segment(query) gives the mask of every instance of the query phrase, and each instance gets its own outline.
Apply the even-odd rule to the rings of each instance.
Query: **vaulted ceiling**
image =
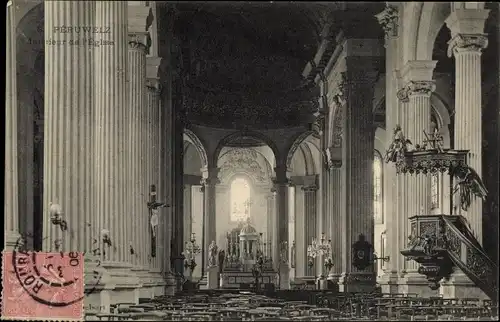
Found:
[[[258,128],[272,128],[305,125],[309,122],[313,111],[318,107],[319,90],[311,79],[307,80],[302,77],[302,72],[308,61],[312,60],[321,41],[321,33],[325,23],[335,24],[346,8],[346,2],[311,3],[277,2],[181,2],[176,4],[176,17],[174,27],[174,36],[182,48],[183,97],[188,119],[192,123],[216,127],[233,128],[247,127]],[[334,27],[339,29],[339,23]],[[362,2],[355,5],[362,6]]]

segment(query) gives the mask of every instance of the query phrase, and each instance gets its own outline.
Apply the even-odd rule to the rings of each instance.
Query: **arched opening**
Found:
[[[230,185],[230,208],[231,206],[230,215],[230,220],[233,222],[238,222],[242,223],[250,219],[250,211],[252,203],[251,196],[251,192],[250,183],[246,179],[241,177],[238,177],[233,179]]]

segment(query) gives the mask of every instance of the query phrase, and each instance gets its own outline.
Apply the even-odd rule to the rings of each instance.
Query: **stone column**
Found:
[[[373,161],[374,141],[372,101],[373,97],[373,85],[375,81],[376,72],[375,59],[371,57],[347,56],[346,60],[347,70],[345,74],[345,95],[346,103],[342,111],[343,115],[342,160],[342,198],[346,205],[342,213],[342,230],[343,252],[345,256],[342,263],[342,275],[339,281],[339,291],[347,292],[372,291],[375,285],[375,275],[372,264],[362,268],[355,267],[353,259],[356,254],[353,253],[353,247],[355,243],[368,244],[373,245],[373,232],[374,228],[373,209]]]
[[[184,235],[186,240],[190,238],[192,232],[194,232],[192,226],[193,219],[192,216],[192,186],[190,185],[185,184],[184,187],[184,208],[183,206],[184,214]],[[201,236],[196,236],[198,240]]]
[[[306,276],[307,264],[307,248],[308,242],[304,233],[304,229],[306,221],[304,210],[304,192],[301,185],[295,185],[295,207],[296,211],[295,216],[295,237],[296,251],[295,276],[299,278]]]
[[[7,41],[6,62],[6,98],[5,139],[5,171],[4,194],[4,215],[5,237],[4,249],[8,250],[14,247],[19,236],[18,190],[18,161],[17,116],[17,85],[16,62],[16,44],[15,9],[10,0],[7,5],[7,11],[6,34]]]
[[[276,223],[277,229],[275,235],[276,235],[277,243],[273,245],[273,261],[278,269],[280,278],[279,281],[280,289],[289,289],[290,287],[289,273],[290,269],[288,254],[290,245],[288,239],[289,236],[288,229],[289,216],[288,211],[288,195],[289,181],[287,177],[286,166],[277,166],[275,169],[274,187],[276,191],[275,204]],[[274,257],[274,253],[276,253],[276,257]]]
[[[307,246],[311,244],[313,239],[318,236],[317,222],[318,224],[317,201],[317,193],[318,187],[316,184],[315,180],[311,182],[305,182],[302,188],[304,192],[304,215],[305,219],[304,224],[304,229],[303,233],[305,237],[306,253],[306,258],[307,256]],[[318,265],[321,265],[321,260],[318,256],[314,262],[314,266],[309,268],[308,263],[309,259],[308,257],[306,261],[305,265],[305,276],[310,277],[316,277],[316,273],[320,272]]]
[[[408,61],[402,71],[402,76],[405,83],[403,87],[398,93],[398,97],[405,103],[407,103],[407,107],[400,116],[400,125],[407,138],[415,145],[417,144],[422,145],[426,138],[423,131],[430,132],[431,112],[431,108],[430,97],[435,88],[435,83],[432,79],[433,71],[436,65],[437,61]],[[400,213],[403,229],[399,234],[403,237],[401,241],[400,248],[406,247],[410,230],[408,218],[415,215],[431,213],[430,177],[423,175],[400,174],[403,184],[405,188],[402,192],[402,200],[403,206]],[[423,275],[417,272],[418,267],[417,263],[413,261],[408,261],[406,269],[406,274],[400,282],[400,292],[418,293],[424,295],[431,291],[428,287],[428,283]]]
[[[164,89],[160,98],[160,133],[161,137],[160,150],[161,173],[160,178],[160,191],[159,195],[162,196],[161,202],[164,202],[169,206],[160,210],[159,227],[159,246],[158,251],[161,261],[160,265],[162,274],[166,284],[165,290],[166,294],[173,294],[175,289],[175,279],[172,270],[172,263],[171,259],[172,243],[173,212],[171,207],[172,203],[172,183],[170,179],[172,172],[172,164],[171,151],[170,147],[172,138],[171,133],[172,129],[171,122],[172,122],[171,95],[170,77],[171,69],[167,67],[164,81],[161,85]],[[169,63],[169,57],[163,58]],[[161,59],[158,57],[158,67]],[[157,76],[157,73],[152,74]]]
[[[455,2],[452,6],[453,11],[445,21],[451,32],[451,38],[449,42],[448,55],[455,57],[455,116],[454,149],[469,150],[467,164],[474,169],[482,179],[482,132],[482,103],[481,56],[482,50],[488,46],[488,39],[483,30],[490,11],[484,9],[484,3],[478,2],[475,9],[464,9],[466,3]],[[440,292],[446,297],[458,297],[469,296],[484,298],[485,294],[461,271],[457,270],[448,281],[443,283]],[[469,208],[466,212],[460,208],[458,192],[454,198],[455,213],[466,218],[474,235],[479,243],[483,244],[483,212],[482,205],[483,201],[479,198],[473,198]]]
[[[93,135],[94,122],[102,117],[94,109],[94,70],[92,45],[70,33],[53,33],[54,27],[73,25],[94,25],[93,14],[96,4],[90,1],[48,1],[44,3],[45,20],[45,37],[61,43],[54,45],[45,45],[45,77],[44,136],[43,205],[44,217],[43,222],[44,240],[43,247],[44,251],[90,251],[93,238],[99,239],[99,231],[93,217],[96,211],[92,191],[93,176],[94,146],[92,139]],[[67,222],[67,230],[63,231],[59,225],[52,224],[49,218],[51,206],[60,205],[61,218]],[[115,207],[111,207],[110,212],[120,214],[121,191],[108,189],[105,194],[113,194],[109,204],[114,203]],[[6,229],[14,230],[15,221],[11,221]],[[122,120],[122,115],[111,115],[117,122]],[[109,258],[117,259],[117,253],[111,251]],[[76,40],[82,41],[81,45],[76,46],[71,43]],[[118,146],[118,141],[113,137],[110,141]],[[119,93],[110,90],[119,99]],[[75,93],[80,93],[79,98],[75,100]],[[110,153],[108,148],[101,157]],[[15,67],[15,62],[7,68]],[[16,209],[11,206],[10,213]],[[123,73],[123,85],[126,77]],[[14,111],[18,107],[11,106]],[[12,96],[7,93],[7,99]],[[100,25],[107,25],[108,21]],[[117,236],[114,231],[113,237]]]
[[[341,147],[331,147],[329,149],[330,159],[328,160],[330,193],[330,197],[332,204],[332,217],[330,223],[328,234],[328,237],[332,239],[332,258],[334,265],[327,279],[337,282],[342,272],[342,235],[340,229],[342,229],[341,220],[342,209],[344,208],[345,203],[343,203],[341,190],[342,190],[342,173],[341,169],[342,163]]]
[[[385,33],[386,83],[386,133],[389,135],[386,141],[386,150],[390,143],[390,136],[393,130],[399,122],[399,111],[406,111],[406,109],[401,109],[396,93],[398,89],[398,67],[399,47],[398,43],[399,39],[399,13],[400,9],[396,6],[390,5],[383,11],[376,16]],[[386,220],[388,245],[399,245],[398,225],[400,221],[400,213],[398,210],[398,194],[401,189],[398,185],[399,183],[396,172],[396,168],[392,165],[384,164],[383,174],[383,184],[384,212]],[[388,247],[387,252],[391,260],[386,264],[387,268],[380,282],[383,293],[398,293],[398,287],[397,287],[399,267],[404,258],[400,253],[400,247]]]
[[[148,78],[146,83],[147,91],[147,102],[149,114],[147,125],[148,129],[147,133],[148,137],[147,143],[145,144],[148,148],[148,161],[147,165],[148,169],[147,174],[149,178],[148,184],[144,185],[147,190],[145,192],[149,202],[150,196],[151,185],[155,185],[156,188],[159,183],[159,170],[158,166],[159,154],[159,135],[158,131],[160,124],[159,115],[160,111],[159,96],[159,81],[155,78]],[[145,256],[145,265],[151,269],[154,262],[152,257],[151,257],[153,245],[153,238],[150,223],[150,214],[148,209],[144,207],[147,210],[144,222],[145,226],[144,230],[147,249]],[[148,58],[147,64],[156,71],[159,63],[159,62],[157,57]],[[163,200],[157,200],[163,202]],[[155,241],[157,243],[157,237]]]
[[[451,38],[449,42],[448,55],[455,57],[456,76],[455,83],[455,116],[454,149],[469,150],[467,164],[474,169],[481,178],[482,174],[482,121],[481,114],[482,110],[481,93],[481,51],[488,46],[488,39],[484,32],[484,26],[490,10],[478,9],[468,9],[456,8],[445,21],[451,32]],[[461,209],[459,203],[455,203],[457,214],[461,214],[466,217],[477,240],[482,244],[482,200],[478,198],[473,198],[470,208],[466,212]]]
[[[147,220],[145,216],[147,212],[146,202],[149,197],[148,190],[144,191],[144,175],[143,170],[145,165],[143,161],[144,156],[143,148],[146,144],[143,140],[144,122],[143,117],[147,108],[146,103],[146,69],[147,33],[142,31],[146,28],[131,24],[136,20],[130,19],[130,16],[136,16],[130,7],[128,28],[129,33],[128,44],[128,84],[129,106],[129,128],[127,140],[129,153],[128,174],[130,181],[127,185],[129,190],[129,200],[127,201],[131,210],[132,216],[129,220],[123,220],[123,230],[128,233],[123,238],[123,244],[126,251],[127,262],[128,261],[135,265],[139,264],[139,259],[146,255],[141,246],[141,230],[144,225],[143,222]],[[133,256],[130,251],[131,246],[134,250]]]
[[[204,230],[205,238],[203,247],[204,259],[204,264],[208,266],[208,252],[209,246],[212,241],[216,241],[216,186],[219,182],[218,176],[219,168],[210,168],[203,172],[203,176],[202,183],[204,187],[205,219],[204,226]]]
[[[267,205],[267,229],[265,239],[263,242],[266,243],[266,247],[265,252],[267,256],[271,256],[271,254],[268,254],[269,247],[268,246],[271,240],[273,233],[273,220],[274,200],[273,194],[272,192],[266,197]]]

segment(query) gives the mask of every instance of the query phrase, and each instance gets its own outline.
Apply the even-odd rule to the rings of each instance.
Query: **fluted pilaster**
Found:
[[[317,195],[318,187],[314,184],[306,186],[302,187],[304,194],[304,217],[305,217],[303,233],[305,237],[305,241],[306,245],[310,245],[313,239],[318,236],[317,222],[318,224],[317,201]],[[309,258],[307,258],[304,269],[306,273],[304,275],[315,277],[318,270],[319,272],[318,264],[321,262],[319,258],[315,259],[314,266],[310,267],[308,264]],[[307,255],[307,247],[306,249],[306,257]]]
[[[18,190],[18,164],[17,113],[17,89],[16,54],[15,9],[10,0],[7,5],[6,38],[6,99],[5,130],[5,171],[4,194],[4,215],[5,239],[4,249],[9,249],[15,246],[16,241],[19,236]]]
[[[48,1],[44,3],[45,20],[45,36],[61,43],[57,45],[45,45],[44,145],[43,184],[44,241],[43,249],[47,251],[63,250],[68,251],[91,251],[92,238],[98,239],[98,229],[93,216],[95,212],[93,205],[92,185],[94,152],[93,147],[93,121],[100,118],[94,113],[93,96],[94,79],[92,45],[82,39],[79,47],[69,43],[75,41],[75,34],[67,33],[53,33],[54,27],[73,25],[94,25],[93,16],[95,3],[91,1]],[[51,223],[49,210],[52,204],[61,205],[62,217],[67,223],[68,229],[64,232],[60,226]],[[14,230],[15,220],[9,223]],[[109,25],[108,20],[100,25]],[[100,46],[104,50],[108,46]],[[119,213],[116,209],[113,213]]]
[[[406,109],[404,109],[400,116],[401,127],[407,138],[411,140],[413,144],[422,146],[426,139],[424,132],[430,133],[432,131],[431,126],[431,108],[430,97],[435,88],[435,83],[432,79],[432,74],[437,62],[435,61],[409,61],[403,70],[403,76],[407,81],[406,85],[398,92],[398,96],[405,104]],[[408,217],[416,215],[431,213],[431,202],[430,177],[423,175],[415,175],[405,174],[403,177],[403,184],[406,188],[402,190],[404,209],[404,214],[398,215],[402,217],[404,228],[404,243],[405,247],[408,241],[409,222]],[[416,271],[417,267],[417,263],[413,261],[405,261],[407,272]]]
[[[133,215],[131,219],[123,223],[128,237],[124,236],[123,243],[129,248],[131,245],[135,254],[131,255],[129,249],[126,256],[128,262],[138,265],[139,258],[146,255],[140,245],[140,229],[142,222],[147,222],[147,210],[146,203],[149,196],[148,189],[144,189],[142,183],[144,176],[142,170],[144,165],[143,160],[144,155],[142,149],[147,144],[142,136],[144,129],[143,115],[146,108],[146,89],[145,85],[146,69],[146,47],[144,41],[137,37],[137,35],[129,33],[128,44],[128,65],[129,71],[128,75],[129,81],[128,85],[129,105],[129,130],[127,139],[129,151],[128,175],[130,179],[129,196],[128,202]]]
[[[454,149],[460,149],[469,150],[468,159],[468,165],[472,167],[481,178],[482,174],[482,120],[481,115],[482,111],[481,92],[481,51],[488,46],[488,39],[484,31],[485,23],[491,10],[479,9],[484,6],[477,6],[478,9],[464,9],[460,6],[455,6],[453,11],[445,21],[451,32],[451,38],[448,49],[448,56],[454,56],[456,70],[455,75],[455,116]],[[464,215],[467,219],[473,232],[480,243],[482,243],[482,200],[478,198],[473,199],[469,208],[466,212],[461,209],[457,198],[454,202],[458,214]]]
[[[159,148],[158,136],[159,118],[159,82],[155,79],[147,79],[146,84],[146,106],[145,119],[143,123],[144,128],[143,133],[143,139],[142,143],[144,154],[143,176],[147,179],[143,186],[144,195],[148,196],[151,185],[158,185],[158,159],[157,152]],[[149,213],[146,207],[143,207],[146,211],[141,223],[144,228],[142,231],[142,246],[145,250],[142,260],[142,264],[146,267],[152,264],[151,252],[153,240],[149,226]]]
[[[336,166],[329,167],[331,193],[330,196],[332,204],[332,219],[330,223],[330,228],[328,236],[332,239],[332,254],[334,266],[331,272],[336,276],[330,276],[330,279],[336,280],[342,272],[342,235],[340,230],[342,229],[342,210],[345,204],[342,199],[342,183],[341,160]]]

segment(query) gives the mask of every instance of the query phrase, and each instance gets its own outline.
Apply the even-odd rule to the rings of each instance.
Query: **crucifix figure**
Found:
[[[424,134],[426,138],[424,141],[424,145],[425,147],[428,143],[430,145],[432,149],[439,150],[437,151],[441,153],[444,152],[443,149],[443,137],[439,130],[434,122],[431,122],[431,130],[429,133],[425,131],[423,131]]]
[[[156,186],[151,184],[150,189],[150,200],[147,204],[149,211],[150,226],[151,238],[151,257],[156,257],[156,241],[157,229],[159,221],[158,213],[160,208],[167,207],[166,203],[161,203],[156,201]]]

